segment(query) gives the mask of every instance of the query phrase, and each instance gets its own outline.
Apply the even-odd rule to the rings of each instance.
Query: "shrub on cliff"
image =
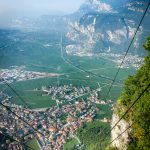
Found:
[[[140,150],[149,150],[150,146],[150,87],[142,96],[139,100],[134,107],[132,107],[131,111],[126,115],[124,119],[126,119],[128,122],[129,120],[135,123],[134,124],[132,127],[131,138],[131,143],[133,143],[129,145],[129,149]],[[142,92],[148,85],[150,82],[150,37],[148,37],[146,43],[142,46],[148,51],[148,55],[145,58],[144,63],[135,75],[131,76],[125,81],[124,90],[121,95],[118,101],[116,109],[116,113],[121,116],[128,108],[133,102],[133,101],[137,99],[138,97]]]

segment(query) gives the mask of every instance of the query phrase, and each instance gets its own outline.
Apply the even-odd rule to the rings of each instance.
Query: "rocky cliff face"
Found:
[[[67,40],[66,50],[67,53],[71,55],[84,55],[95,54],[103,52],[110,53],[108,52],[115,53],[124,53],[132,38],[142,15],[147,5],[148,0],[118,0],[120,1],[112,0],[85,0],[85,3],[80,7],[78,11],[72,14],[64,16],[57,16],[45,15],[40,17],[36,19],[28,18],[15,18],[9,21],[7,21],[8,27],[17,29],[36,30],[47,30],[45,31],[52,30],[56,31],[66,34]],[[141,53],[141,49],[140,45],[144,42],[144,37],[146,37],[150,34],[149,25],[150,10],[149,10],[143,24],[140,28],[133,45],[131,48],[131,53],[137,54],[137,52]]]
[[[117,148],[119,150],[127,150],[127,145],[129,144],[130,140],[130,135],[131,129],[128,130],[123,134],[116,140],[113,142],[111,146]],[[113,140],[117,137],[128,128],[131,124],[131,123],[124,121],[126,120],[121,120],[117,126],[112,130],[111,135],[111,140]],[[111,125],[112,128],[119,119],[119,116],[115,114],[113,114]]]
[[[133,36],[137,26],[145,8],[148,2],[144,1],[140,0],[141,1],[125,0],[126,1],[121,0],[117,2],[110,0],[88,0],[80,7],[79,11],[82,16],[77,20],[73,22],[69,22],[69,29],[67,35],[68,39],[71,39],[73,44],[70,44],[69,47],[66,47],[68,54],[75,54],[75,55],[79,53],[92,53],[109,52],[114,52],[112,53],[120,52],[118,53],[124,52],[125,49]],[[140,48],[139,45],[143,42],[142,39],[144,30],[147,30],[148,26],[146,25],[142,25],[137,35],[132,48],[132,52],[138,52],[136,51]]]

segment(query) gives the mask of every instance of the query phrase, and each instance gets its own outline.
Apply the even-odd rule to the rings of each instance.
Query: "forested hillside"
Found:
[[[144,93],[131,110],[125,117],[124,119],[128,122],[132,122],[132,129],[129,136],[130,137],[129,142],[128,150],[149,150],[150,146],[150,86]],[[148,51],[148,55],[145,57],[144,64],[138,71],[135,75],[131,76],[127,79],[125,83],[124,90],[121,95],[117,103],[115,113],[119,115],[121,117],[124,113],[129,107],[139,96],[150,83],[150,37],[148,37],[146,43],[143,45],[144,49]]]

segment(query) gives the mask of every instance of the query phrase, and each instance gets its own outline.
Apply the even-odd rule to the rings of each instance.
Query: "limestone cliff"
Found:
[[[113,142],[111,146],[117,148],[119,150],[127,150],[127,147],[130,141],[130,137],[129,139],[130,134],[128,134],[132,131],[130,130],[132,129],[128,130],[117,139]],[[131,123],[124,121],[126,120],[121,120],[116,127],[112,130],[111,135],[111,140],[113,140],[117,137],[129,127]],[[113,127],[119,119],[119,116],[115,114],[113,114],[112,118],[111,127]]]
[[[129,76],[127,80],[126,80],[124,84],[124,88],[119,99],[117,101],[117,105],[116,103],[114,114],[113,114],[111,126],[113,127],[118,121],[122,115],[125,120],[122,119],[112,131],[111,134],[111,140],[113,140],[117,137],[122,133],[124,133],[112,143],[112,147],[114,148],[114,147],[119,150],[149,150],[150,148],[150,114],[150,82],[150,70],[149,72],[150,64],[150,37],[148,37],[146,43],[142,46],[148,51],[148,55],[147,55],[144,60],[144,64],[139,69],[133,76]],[[124,132],[131,125],[132,123],[132,127],[131,129]]]

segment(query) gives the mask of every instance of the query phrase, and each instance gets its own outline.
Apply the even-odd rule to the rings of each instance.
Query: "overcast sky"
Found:
[[[84,1],[85,0],[0,0],[0,17],[5,17],[22,16],[39,16],[45,14],[49,14],[62,15],[70,13],[75,12]]]

